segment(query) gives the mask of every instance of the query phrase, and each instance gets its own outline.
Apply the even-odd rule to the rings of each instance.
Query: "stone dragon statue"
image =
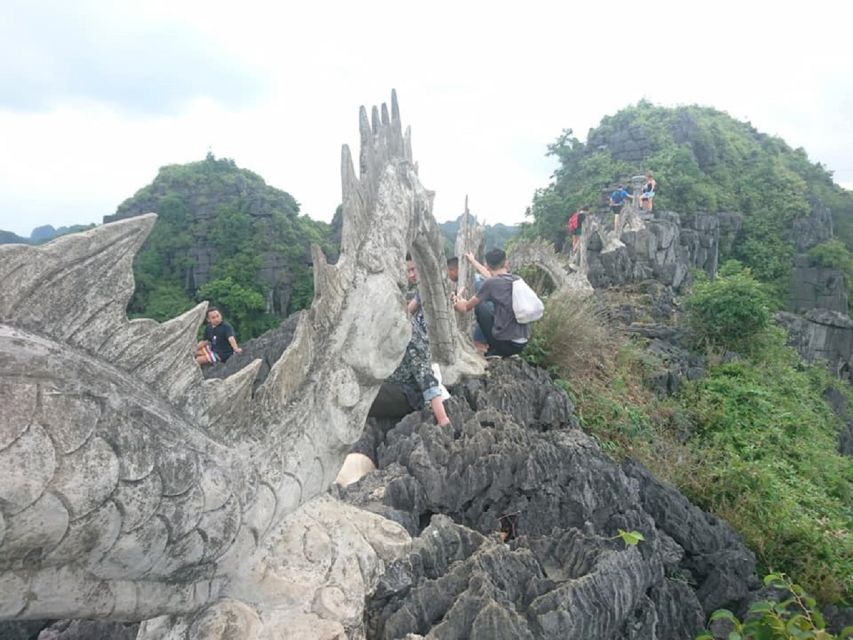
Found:
[[[417,264],[434,359],[442,365],[446,382],[483,372],[475,353],[457,328],[447,291],[445,257],[432,211],[432,194],[421,185],[412,156],[409,130],[403,133],[395,94],[390,107],[360,112],[361,149],[357,176],[348,147],[342,149],[343,228],[340,259],[333,265],[313,246],[315,296],[311,308],[302,313],[294,339],[259,389],[251,391],[258,362],[223,380],[204,380],[191,356],[206,302],[163,324],[145,319],[127,320],[125,309],[133,291],[132,261],[157,219],[153,213],[99,227],[37,247],[5,244],[0,251],[0,619],[83,618],[146,620],[140,638],[277,638],[305,625],[315,637],[345,637],[382,561],[408,544],[408,535],[397,525],[320,496],[333,480],[350,445],[359,436],[379,386],[400,362],[410,334],[403,298],[405,253],[410,250]]]

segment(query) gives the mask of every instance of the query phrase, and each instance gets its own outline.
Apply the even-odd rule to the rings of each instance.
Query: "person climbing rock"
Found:
[[[468,312],[475,308],[479,325],[482,329],[489,347],[485,357],[496,356],[504,357],[520,354],[526,346],[530,336],[530,327],[517,322],[513,309],[513,281],[518,277],[508,272],[506,254],[502,249],[495,248],[486,253],[486,264],[492,277],[484,281],[479,291],[470,300],[457,296],[454,301],[454,308],[461,312]],[[494,302],[494,315],[490,318],[480,311],[480,304],[488,301]]]
[[[445,410],[441,384],[436,377],[432,367],[426,322],[417,289],[410,291],[407,307],[411,323],[411,337],[400,365],[385,381],[369,414],[378,417],[396,417],[391,413],[396,413],[398,417],[429,404],[438,426],[447,426],[450,422]],[[417,274],[412,256],[406,255],[407,280],[412,287],[417,286]],[[402,404],[401,399],[405,399],[408,409]]]

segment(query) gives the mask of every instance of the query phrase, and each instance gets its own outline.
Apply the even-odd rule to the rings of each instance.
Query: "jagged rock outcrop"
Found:
[[[845,314],[824,309],[813,309],[802,315],[783,312],[776,313],[776,319],[788,332],[788,341],[791,346],[795,347],[803,358],[809,362],[825,361],[834,376],[849,380],[853,371],[853,321]]]
[[[846,315],[848,310],[848,301],[847,286],[843,273],[837,269],[817,266],[813,266],[811,261],[806,255],[796,257],[791,278],[791,293],[790,312],[801,314],[814,309],[822,309],[838,312]]]
[[[700,214],[683,217],[674,212],[656,211],[651,216],[628,205],[622,213],[618,235],[594,219],[583,234],[589,236],[586,245],[587,276],[594,288],[602,288],[655,279],[677,291],[688,281],[690,268],[699,268],[712,276],[716,273],[719,250],[719,222],[716,216]]]
[[[832,238],[834,228],[831,210],[819,199],[811,194],[808,199],[811,210],[810,215],[806,217],[801,217],[794,220],[789,235],[790,239],[799,253],[806,252],[811,248]]]
[[[730,527],[695,507],[672,488],[654,479],[642,466],[627,461],[620,467],[607,459],[590,438],[577,429],[569,399],[543,374],[520,361],[506,360],[492,365],[486,378],[455,389],[449,407],[456,430],[443,430],[413,413],[389,431],[377,450],[379,470],[340,492],[344,499],[397,520],[417,536],[408,555],[388,568],[366,610],[366,624],[369,638],[401,638],[410,633],[431,638],[465,637],[469,638],[656,639],[692,638],[702,627],[706,614],[723,604],[736,602],[757,586],[754,558]],[[646,539],[636,547],[627,547],[618,537],[619,529],[640,531]]]
[[[357,177],[348,147],[342,153],[343,219],[341,256],[334,266],[313,246],[315,298],[310,309],[299,316],[292,341],[253,394],[253,382],[260,360],[225,379],[204,380],[192,358],[197,330],[207,308],[205,303],[166,323],[126,319],[125,309],[133,290],[132,260],[154,223],[154,215],[138,216],[58,239],[42,247],[0,246],[0,404],[5,408],[0,425],[0,594],[0,619],[95,617],[129,620],[168,616],[145,625],[141,638],[259,637],[285,627],[289,620],[334,634],[358,632],[360,607],[383,562],[408,541],[404,531],[367,514],[358,517],[342,506],[322,516],[315,498],[331,484],[350,445],[359,436],[379,385],[400,362],[411,331],[404,306],[404,255],[410,246],[420,267],[422,301],[431,329],[433,353],[449,380],[483,371],[481,365],[456,328],[446,286],[444,253],[431,212],[432,196],[418,180],[408,130],[404,136],[394,95],[390,109],[361,110],[361,150]],[[294,562],[326,562],[310,539],[291,546],[294,529],[304,517],[342,531],[338,516],[358,530],[333,540],[343,548],[361,538],[359,573],[351,571],[352,591],[327,572],[327,582],[303,583],[298,595],[282,600],[293,588],[278,550],[288,551]]]

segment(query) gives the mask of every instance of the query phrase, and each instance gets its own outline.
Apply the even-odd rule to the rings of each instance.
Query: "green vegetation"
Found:
[[[693,463],[675,470],[675,480],[683,492],[699,506],[724,518],[741,533],[765,570],[785,570],[824,601],[832,602],[853,596],[853,488],[853,463],[837,452],[838,420],[821,396],[832,382],[821,367],[802,367],[796,353],[784,346],[783,331],[773,328],[766,331],[749,357],[710,366],[704,378],[686,385],[678,400],[694,431],[688,443]]]
[[[843,243],[835,237],[825,242],[815,246],[808,251],[808,254],[814,264],[820,266],[838,269],[844,274],[845,280],[849,288],[853,282],[853,255]]]
[[[790,596],[780,602],[770,601],[759,601],[749,607],[747,619],[742,623],[730,610],[721,609],[712,614],[710,621],[724,620],[728,622],[732,630],[727,637],[731,640],[848,640],[853,637],[853,627],[845,627],[838,636],[828,632],[822,615],[818,609],[816,600],[783,573],[775,573],[765,577],[764,582],[766,586],[786,591]],[[713,640],[714,634],[707,631],[697,636],[696,640]]]
[[[299,205],[289,194],[269,186],[256,174],[237,167],[232,160],[214,158],[210,153],[204,161],[163,167],[152,184],[142,189],[118,208],[119,215],[155,211],[158,215],[157,223],[134,263],[136,290],[128,309],[129,315],[150,317],[162,321],[185,311],[203,299],[221,308],[226,319],[234,325],[242,342],[278,324],[281,317],[309,305],[314,294],[309,245],[315,242],[330,253],[329,226],[299,215]],[[206,279],[198,277],[206,269],[210,269]],[[198,260],[209,260],[210,264],[199,265]],[[269,274],[275,272],[276,281],[270,281]],[[268,278],[261,278],[262,267]]]
[[[697,282],[692,293],[686,301],[687,321],[696,344],[738,351],[748,351],[757,335],[770,325],[769,301],[763,286],[754,279],[749,269],[731,271],[731,264],[737,261],[729,261],[716,279]]]
[[[662,365],[638,345],[608,331],[600,306],[592,301],[558,297],[547,300],[545,318],[534,325],[534,334],[525,355],[528,361],[547,368],[573,399],[582,425],[614,458],[629,456],[644,462],[657,476],[672,482],[698,506],[725,519],[742,534],[764,571],[784,570],[824,602],[849,601],[853,594],[853,462],[837,453],[839,421],[822,397],[828,386],[835,386],[851,398],[849,387],[832,380],[820,366],[804,366],[795,352],[784,345],[783,332],[765,322],[753,323],[749,341],[740,341],[735,331],[723,334],[725,349],[735,345],[745,347],[741,356],[728,355],[726,362],[710,350],[705,377],[685,384],[674,398],[659,398],[643,382]],[[713,311],[732,319],[748,304],[756,283],[748,274],[728,264],[720,297],[730,305],[709,304],[707,322],[713,327]],[[690,305],[698,309],[709,291],[701,289]]]
[[[591,130],[585,145],[567,129],[547,150],[561,162],[550,186],[537,191],[524,234],[545,237],[560,246],[565,238],[565,225],[569,212],[586,203],[604,207],[607,189],[647,170],[654,172],[658,185],[655,207],[684,213],[734,211],[745,214],[744,226],[728,256],[741,260],[760,281],[774,284],[778,294],[785,290],[794,252],[791,227],[795,219],[811,214],[813,197],[832,209],[836,231],[846,248],[853,248],[853,194],[833,183],[831,173],[822,166],[809,161],[804,149],[792,149],[780,139],[759,132],[748,123],[740,122],[718,110],[695,106],[663,109],[644,101],[603,119],[598,128]]]

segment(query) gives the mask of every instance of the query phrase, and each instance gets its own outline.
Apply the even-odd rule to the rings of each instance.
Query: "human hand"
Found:
[[[242,348],[238,347],[234,349],[235,353],[240,354],[242,354],[243,350]]]
[[[473,252],[466,252],[464,255],[467,260],[473,264],[475,262],[475,258]]]

